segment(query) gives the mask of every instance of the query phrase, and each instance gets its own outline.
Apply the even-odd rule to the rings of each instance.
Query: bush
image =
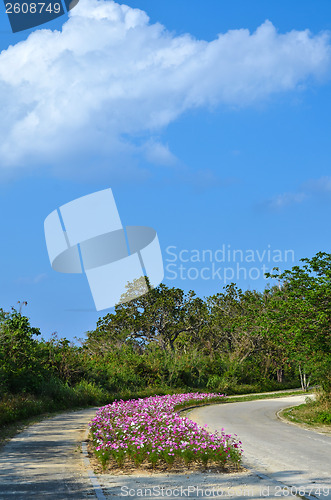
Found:
[[[90,382],[82,381],[73,388],[57,379],[53,378],[48,381],[44,381],[39,387],[40,394],[37,396],[29,394],[10,395],[8,394],[0,400],[0,425],[4,425],[48,412],[80,407],[105,404],[112,400],[111,395],[102,389]]]
[[[93,383],[82,380],[74,388],[74,392],[76,400],[79,405],[95,405],[104,404],[109,401],[110,397],[109,393],[108,393],[103,389],[97,386]]]
[[[316,416],[315,420],[318,422],[325,424],[331,424],[331,415],[330,411],[324,410],[317,413]]]
[[[56,405],[49,400],[44,400],[38,399],[32,395],[8,395],[0,401],[0,425],[3,425],[44,413],[44,412],[54,410]]]

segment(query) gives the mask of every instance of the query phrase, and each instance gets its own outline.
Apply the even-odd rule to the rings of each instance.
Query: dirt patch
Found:
[[[226,464],[222,466],[218,463],[211,462],[206,465],[197,462],[193,462],[187,465],[179,459],[175,460],[172,466],[162,463],[157,464],[154,468],[147,460],[138,467],[131,460],[127,459],[123,466],[119,467],[114,459],[110,459],[104,469],[94,454],[93,444],[90,438],[86,439],[88,456],[92,470],[97,474],[126,475],[138,475],[163,474],[168,473],[177,474],[200,473],[211,473],[228,474],[241,472],[245,472],[248,470],[240,465],[232,464]]]

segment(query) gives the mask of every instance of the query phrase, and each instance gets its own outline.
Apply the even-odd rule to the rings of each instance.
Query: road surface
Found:
[[[297,498],[294,494],[304,487],[312,493],[311,498],[330,499],[331,494],[325,496],[322,488],[318,494],[318,485],[326,488],[330,466],[330,438],[277,421],[275,414],[279,408],[293,405],[305,398],[287,398],[282,399],[235,403],[210,406],[192,410],[189,417],[203,424],[207,423],[212,430],[224,427],[229,432],[236,432],[242,439],[245,451],[245,463],[257,471],[258,475],[252,470],[243,473],[225,474],[206,473],[160,474],[136,474],[117,476],[106,474],[94,476],[80,451],[88,423],[95,414],[96,408],[62,414],[32,425],[9,442],[0,452],[0,500],[30,500],[47,499],[62,500],[69,499],[82,500],[87,498],[110,499],[127,497],[133,500],[143,499],[190,497],[191,500],[205,498],[212,492],[216,493],[215,498],[234,498],[238,500],[269,498],[267,500],[276,500],[280,497]],[[158,497],[153,493],[140,492],[146,487],[149,492],[151,488],[166,488],[165,493]],[[285,490],[284,485],[295,485],[298,490]],[[195,495],[190,489],[200,489],[200,493]]]
[[[224,429],[228,433],[238,435],[243,443],[244,453],[244,464],[259,473],[290,487],[293,487],[292,492],[305,490],[306,494],[324,500],[331,497],[331,437],[307,430],[283,422],[277,418],[276,413],[283,408],[305,402],[305,396],[295,396],[273,399],[216,405],[194,409],[188,414],[189,418],[202,425],[207,424],[211,431]]]
[[[69,499],[82,500],[86,498],[96,498],[94,489],[84,466],[79,447],[84,438],[88,423],[95,415],[97,408],[68,412],[42,421],[29,427],[15,437],[2,448],[0,454],[0,500],[27,500],[52,499],[60,500]]]

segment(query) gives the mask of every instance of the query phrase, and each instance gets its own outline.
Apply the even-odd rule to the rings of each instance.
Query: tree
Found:
[[[330,393],[331,383],[331,254],[320,252],[312,258],[301,259],[304,265],[294,267],[281,273],[276,269],[268,276],[279,280],[280,286],[269,308],[269,324],[276,342],[280,345],[286,342],[291,358],[296,362],[301,373],[310,372],[321,385],[326,392]]]
[[[157,344],[164,350],[174,350],[176,341],[183,335],[194,335],[204,322],[203,307],[203,301],[197,297],[193,291],[186,293],[178,288],[170,288],[162,284],[146,293],[127,302],[115,306],[115,313],[106,315],[98,320],[96,330],[88,333],[88,344],[98,341],[108,343],[108,346],[135,342],[141,345]],[[128,286],[130,295],[135,286],[131,282]]]
[[[240,364],[251,354],[259,348],[259,341],[260,337],[259,330],[258,318],[261,312],[261,293],[254,291],[248,291],[244,292],[233,283],[226,286],[224,291],[208,298],[208,303],[210,310],[210,324],[217,347],[224,352],[231,353],[232,357]]]
[[[15,391],[29,386],[29,384],[33,384],[40,370],[38,343],[35,337],[41,334],[38,328],[31,327],[29,319],[21,313],[22,306],[28,304],[24,301],[20,306],[19,312],[14,307],[9,313],[0,308],[0,345],[1,377],[4,385]]]

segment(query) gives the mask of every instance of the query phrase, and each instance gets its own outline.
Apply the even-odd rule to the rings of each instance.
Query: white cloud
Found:
[[[142,151],[147,160],[151,163],[158,165],[169,165],[167,166],[175,165],[177,161],[175,156],[171,152],[168,145],[165,145],[154,139],[146,141],[142,148]]]
[[[42,282],[48,278],[48,276],[46,273],[42,273],[32,277],[22,277],[18,278],[15,282],[20,284],[29,285],[34,285],[38,284]]]
[[[323,197],[329,199],[331,192],[331,176],[324,176],[316,179],[311,179],[301,184],[300,188],[295,192],[288,192],[276,195],[266,200],[260,204],[260,208],[267,209],[273,211],[278,211],[289,206],[302,203],[310,199],[320,199]]]
[[[306,190],[318,195],[320,194],[329,195],[331,194],[331,177],[329,176],[324,176],[317,179],[312,179],[305,183],[304,187]]]
[[[63,25],[62,31],[38,30],[31,34],[28,39],[8,48],[0,54],[0,104],[2,111],[1,124],[0,165],[2,172],[32,165],[49,165],[62,175],[81,162],[88,166],[98,162],[102,170],[115,169],[118,159],[144,155],[147,161],[171,164],[175,161],[168,147],[153,139],[166,126],[187,110],[197,107],[213,107],[219,105],[246,105],[265,98],[275,93],[296,89],[312,78],[320,78],[328,71],[330,63],[329,37],[326,33],[313,36],[307,31],[293,31],[281,35],[268,20],[253,33],[246,30],[233,30],[219,36],[212,42],[197,40],[190,35],[174,36],[159,24],[150,24],[145,12],[109,1],[82,0],[71,12],[69,20]]]
[[[304,192],[300,192],[294,193],[288,192],[286,193],[280,194],[273,197],[263,203],[262,206],[272,211],[278,211],[286,207],[293,205],[300,204],[306,200],[309,196]]]

